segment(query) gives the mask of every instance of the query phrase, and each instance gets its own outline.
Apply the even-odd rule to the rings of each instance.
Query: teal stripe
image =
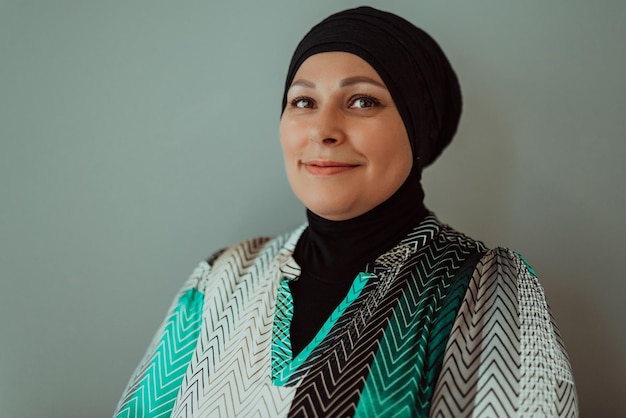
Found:
[[[526,266],[530,273],[533,277],[536,277],[536,273],[534,270],[524,257],[519,253],[515,252],[515,253],[523,262]]]
[[[415,277],[410,281],[394,309],[390,322],[383,336],[366,381],[354,417],[427,417],[433,390],[440,370],[447,343],[455,318],[468,286],[475,263],[470,262],[459,273],[457,277],[439,277],[423,285],[420,279]]]
[[[179,298],[177,305],[168,320],[159,344],[140,384],[133,395],[119,412],[117,418],[144,417],[148,418],[165,417],[170,415],[187,368],[194,352],[201,328],[203,303],[204,295],[196,289],[191,289]]]
[[[288,382],[290,377],[306,360],[309,356],[320,344],[328,335],[336,323],[346,310],[360,295],[367,282],[374,274],[361,272],[357,275],[350,288],[347,295],[327,319],[312,341],[292,360],[291,344],[280,341],[274,340],[272,346],[272,364],[278,366],[273,371],[272,375],[274,384],[278,386],[283,386]],[[291,310],[288,317],[280,318],[275,318],[274,327],[281,327],[284,329],[273,332],[273,339],[281,335],[288,340],[289,338],[289,327],[293,314],[293,302],[291,302]],[[277,305],[281,304],[291,297],[287,279],[283,278],[279,290]],[[277,310],[277,314],[283,314],[281,310]],[[278,346],[284,350],[277,350]],[[283,281],[286,285],[282,285]]]
[[[273,325],[272,336],[272,380],[276,383],[281,371],[288,366],[292,358],[292,350],[290,338],[290,326],[294,311],[293,300],[289,286],[289,280],[283,277],[280,282],[278,292]]]

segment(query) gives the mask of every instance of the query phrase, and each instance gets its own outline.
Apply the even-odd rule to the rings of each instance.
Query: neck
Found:
[[[294,254],[295,259],[305,273],[330,281],[352,281],[358,272],[364,268],[366,264],[393,247],[416,225],[426,216],[427,211],[423,203],[424,196],[420,181],[419,170],[415,167],[403,184],[389,199],[367,212],[357,217],[341,221],[333,221],[320,217],[307,209],[307,215],[309,226],[304,232],[297,245]]]

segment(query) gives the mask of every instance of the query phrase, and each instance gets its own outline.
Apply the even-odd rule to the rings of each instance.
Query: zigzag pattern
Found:
[[[308,365],[308,373],[301,382],[288,415],[294,417],[323,416],[353,416],[366,373],[362,368],[370,363],[375,351],[364,349],[365,355],[360,357],[363,361],[350,362],[349,356],[360,342],[373,342],[378,334],[382,334],[384,327],[375,325],[373,321],[380,325],[386,321],[380,316],[372,317],[379,307],[382,298],[378,297],[381,288],[389,288],[393,275],[389,273],[398,257],[403,255],[406,259],[407,252],[403,249],[392,249],[392,253],[372,266],[365,268],[374,276],[363,291],[360,298],[353,303],[329,336],[320,360]],[[343,397],[342,405],[332,405],[328,399]],[[343,381],[342,391],[336,390],[340,377]],[[365,330],[366,324],[372,324],[369,329]]]
[[[549,318],[545,321],[528,319],[549,312],[547,305],[539,307],[538,300],[545,302],[543,292],[529,270],[523,267],[520,258],[506,249],[498,248],[489,252],[478,265],[456,319],[446,350],[443,367],[431,402],[430,417],[445,417],[495,416],[499,417],[520,416],[576,416],[577,410],[575,392],[568,363],[558,337]],[[538,341],[541,347],[533,347]],[[554,371],[546,373],[549,368]]]
[[[288,367],[292,360],[292,351],[290,339],[290,326],[294,311],[293,300],[289,287],[289,281],[286,279],[282,279],[279,288],[274,317],[272,340],[272,379],[275,384],[279,378],[281,371]]]
[[[492,254],[483,259],[477,268],[468,289],[469,298],[465,298],[461,306],[450,337],[442,370],[431,404],[431,415],[437,417],[479,416],[484,413],[488,416],[514,416],[519,407],[519,389],[518,389],[520,361],[519,344],[519,314],[515,309],[517,303],[516,278],[510,275],[510,268],[505,269]]]
[[[357,410],[356,417],[363,410],[363,415],[380,417],[389,416],[423,416],[427,414],[435,379],[438,375],[443,355],[451,327],[477,260],[478,253],[466,260],[463,268],[457,271],[449,269],[443,277],[438,276],[422,279],[413,275],[392,316],[390,324],[380,344],[379,350],[373,363]],[[457,248],[446,251],[446,258],[461,260]],[[451,265],[450,260],[439,261]],[[467,251],[461,256],[467,257]]]
[[[577,400],[569,364],[562,342],[534,273],[519,256],[505,249],[490,250],[477,262],[485,246],[439,223],[434,216],[430,216],[397,246],[366,267],[360,289],[343,301],[298,362],[288,362],[288,325],[274,322],[289,317],[289,300],[278,307],[281,278],[294,279],[301,272],[291,255],[302,230],[273,240],[259,238],[231,247],[198,268],[187,281],[125,391],[116,416],[228,417],[243,416],[277,417],[338,416],[416,416],[451,417],[486,416],[577,416]],[[275,351],[290,368],[284,380],[272,382],[272,331]]]
[[[354,325],[355,321],[363,322],[365,317],[362,307],[372,290],[377,288],[378,278],[374,275],[366,273],[362,273],[362,278],[364,279],[363,288],[354,300],[342,309],[342,314],[331,322],[335,324],[328,331],[325,338],[315,346],[313,350],[299,368],[293,371],[288,383],[289,386],[299,385],[302,378],[309,373],[311,368],[327,357],[329,353],[333,353],[333,347],[338,344],[346,344],[342,339],[348,338],[351,344],[359,338],[354,333]],[[341,352],[332,354],[339,356],[334,360],[338,362],[344,361],[344,358],[340,356]],[[349,335],[346,335],[346,330],[351,331]]]
[[[281,386],[287,383],[293,385],[298,381],[298,377],[307,372],[307,364],[313,364],[320,357],[319,355],[311,356],[311,354],[323,341],[327,339],[330,332],[344,315],[346,310],[358,299],[372,275],[365,273],[359,273],[352,284],[346,296],[334,310],[313,339],[296,357],[292,359],[290,350],[287,354],[282,350],[281,343],[274,342],[272,347],[279,349],[272,352],[273,360],[273,368],[272,373],[274,385]],[[277,331],[276,328],[282,325],[283,321],[275,315],[274,328],[274,336],[278,335],[280,337],[288,336],[288,330],[284,332]],[[292,307],[285,312],[289,317],[284,319],[285,323],[290,323],[293,313]],[[288,301],[291,301],[288,284],[283,288],[288,295]],[[280,305],[281,294],[278,298],[278,305]],[[290,356],[281,358],[279,357],[286,354]],[[281,286],[287,281],[282,280]],[[279,361],[275,361],[278,357]]]
[[[278,267],[274,257],[285,242],[280,239],[268,242],[265,238],[246,242],[227,251],[216,261],[211,279],[207,285],[206,293],[213,296],[205,301],[204,328],[195,354],[188,368],[177,405],[172,413],[172,417],[205,416],[284,416],[289,406],[293,389],[273,387],[271,380],[271,342],[274,307],[279,279]]]
[[[118,408],[117,417],[165,417],[170,415],[186,369],[194,349],[200,330],[203,301],[203,295],[193,288],[185,293],[179,300],[170,317],[166,322],[158,345],[152,357],[139,372],[137,382]]]
[[[373,272],[379,278],[376,288],[371,289],[359,311],[353,314],[353,322],[343,329],[338,343],[325,353],[326,360],[313,366],[301,383],[292,405],[289,416],[351,416],[355,413],[370,416],[386,416],[378,413],[398,413],[398,403],[393,400],[400,392],[389,385],[389,375],[393,375],[394,381],[400,374],[422,373],[422,367],[413,368],[408,362],[415,360],[416,352],[411,348],[409,357],[404,357],[408,343],[419,350],[425,350],[426,341],[415,331],[419,328],[432,326],[432,315],[440,308],[439,304],[465,260],[479,249],[475,243],[473,247],[465,247],[447,239],[427,240],[422,237],[433,235],[438,226],[434,223],[424,229],[420,227],[413,237],[379,260],[380,264],[373,266]],[[396,374],[390,370],[387,361],[396,364],[406,364],[406,369]],[[398,382],[400,386],[411,381],[428,386],[420,377],[413,376],[406,381]],[[405,251],[407,247],[418,248],[418,253],[410,254]],[[415,241],[429,242],[425,247],[414,246]],[[436,373],[426,372],[431,379],[436,378]],[[414,406],[410,405],[408,409],[414,413]],[[369,386],[362,392],[366,381]],[[402,347],[401,352],[397,352],[398,346]],[[409,405],[413,401],[409,400],[404,405]]]

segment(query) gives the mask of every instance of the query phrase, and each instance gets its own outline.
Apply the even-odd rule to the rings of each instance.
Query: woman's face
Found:
[[[296,73],[287,94],[287,104],[280,121],[280,135],[288,179],[295,194],[310,211],[329,220],[345,220],[361,215],[389,198],[405,181],[412,167],[412,154],[407,132],[390,94],[379,75],[366,61],[355,55],[344,52],[327,52],[314,55],[305,60]]]

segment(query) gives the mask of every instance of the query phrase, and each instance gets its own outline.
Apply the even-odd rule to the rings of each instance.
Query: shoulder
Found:
[[[524,388],[531,392],[524,392],[528,396],[536,396],[534,387],[546,389],[545,382],[567,382],[573,385],[573,379],[568,357],[557,325],[550,309],[544,289],[539,280],[535,271],[522,255],[507,248],[498,247],[488,251],[482,259],[476,272],[477,292],[485,294],[492,294],[490,305],[497,299],[501,300],[500,306],[506,306],[511,314],[515,315],[522,366],[522,380],[527,380]],[[538,385],[537,379],[543,383]],[[573,391],[573,386],[568,388]]]
[[[250,259],[255,257],[266,248],[268,243],[275,239],[271,237],[254,237],[231,245],[220,249],[211,254],[205,261],[209,268],[229,258]]]
[[[508,307],[512,314],[519,316],[519,321],[524,321],[530,311],[545,316],[550,316],[545,293],[533,269],[522,255],[508,248],[502,247],[497,247],[486,251],[475,267],[471,285],[473,289],[471,296],[476,299],[484,298],[492,305],[496,300]]]
[[[448,250],[455,251],[469,251],[473,253],[483,253],[487,248],[481,241],[474,239],[442,222],[432,213],[430,213],[399,243],[413,247],[418,253],[420,248],[433,248],[437,252],[444,252]]]
[[[497,247],[492,249],[487,250],[477,265],[475,273],[475,278],[480,286],[492,286],[497,284],[501,287],[508,289],[514,294],[520,305],[543,301],[542,305],[545,304],[545,293],[538,279],[534,270],[522,255],[508,248],[502,247]]]
[[[519,253],[505,247],[498,247],[487,250],[481,260],[481,264],[492,268],[496,267],[504,273],[511,274],[511,273],[535,276],[535,272],[523,256]]]
[[[213,253],[204,261],[208,267],[213,268],[223,263],[235,260],[244,265],[259,259],[276,258],[281,254],[286,252],[290,254],[295,247],[298,238],[306,225],[302,225],[294,230],[274,237],[266,236],[255,237],[241,241],[230,246],[224,247]]]
[[[448,225],[443,223],[439,223],[440,228],[439,233],[440,240],[444,240],[444,241],[457,244],[463,247],[472,247],[484,252],[488,249],[483,242],[479,240],[473,238],[459,231]]]
[[[520,285],[530,291],[535,292],[543,298],[543,290],[538,281],[535,272],[522,255],[506,247],[488,248],[484,243],[465,234],[440,221],[432,212],[413,232],[420,232],[429,231],[433,244],[439,248],[446,248],[450,251],[470,251],[479,256],[473,258],[472,264],[475,263],[473,279],[475,286],[488,287],[497,284],[511,289],[517,300],[517,289]]]

